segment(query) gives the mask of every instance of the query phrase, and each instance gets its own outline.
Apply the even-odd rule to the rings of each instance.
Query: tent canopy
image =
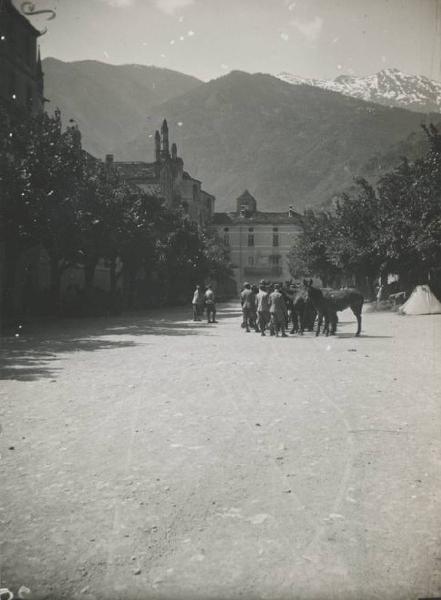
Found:
[[[399,313],[407,315],[441,314],[441,303],[433,293],[428,285],[420,285],[415,288],[407,301],[399,308]]]

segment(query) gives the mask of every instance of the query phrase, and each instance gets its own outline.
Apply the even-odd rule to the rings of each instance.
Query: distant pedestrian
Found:
[[[203,312],[204,302],[204,297],[200,285],[197,285],[195,289],[192,302],[193,314],[193,321],[201,321],[201,316]]]
[[[266,336],[265,331],[270,321],[270,305],[269,294],[266,288],[265,281],[261,281],[259,285],[259,290],[256,297],[256,304],[258,321],[258,325],[261,335],[262,336]]]
[[[270,309],[271,325],[277,337],[280,330],[282,333],[282,337],[287,337],[285,330],[286,326],[287,310],[285,302],[283,297],[280,291],[280,285],[275,283],[274,290],[270,296]]]
[[[216,323],[216,313],[215,296],[213,291],[211,285],[208,285],[204,295],[205,300],[205,304],[207,317],[207,323]]]
[[[255,312],[255,297],[252,291],[251,286],[248,282],[245,282],[243,290],[240,296],[242,309],[242,313],[243,317],[242,326],[246,332],[250,332],[250,319],[252,315],[253,309]]]
[[[250,311],[249,320],[250,326],[256,331],[254,332],[259,332],[257,321],[257,296],[259,289],[255,284],[251,286],[252,296],[251,309]]]

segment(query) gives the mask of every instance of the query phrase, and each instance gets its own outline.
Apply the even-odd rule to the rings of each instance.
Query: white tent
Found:
[[[428,285],[420,285],[415,288],[409,298],[399,309],[400,314],[410,315],[441,314],[441,303],[432,292]]]

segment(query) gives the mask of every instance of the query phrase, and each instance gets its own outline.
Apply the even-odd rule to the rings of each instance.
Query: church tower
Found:
[[[164,119],[164,120],[161,127],[162,141],[162,157],[166,159],[170,157],[169,146],[169,134],[168,125],[166,119]]]
[[[159,163],[161,159],[161,138],[160,134],[158,130],[156,130],[155,135],[155,160],[158,164]]]

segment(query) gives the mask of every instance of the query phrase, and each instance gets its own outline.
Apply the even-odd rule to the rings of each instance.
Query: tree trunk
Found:
[[[58,257],[52,253],[49,252],[50,268],[50,283],[51,303],[51,307],[55,314],[59,314],[61,309],[61,270]]]
[[[116,292],[117,279],[116,270],[116,257],[112,257],[110,260],[110,293],[112,298],[115,296]]]
[[[17,266],[19,255],[17,248],[12,248],[6,243],[4,244],[3,259],[3,266],[1,275],[2,279],[1,285],[2,293],[2,317],[10,317],[14,315],[16,311],[15,303],[16,279]]]
[[[85,286],[86,292],[90,292],[93,287],[94,280],[96,267],[99,259],[93,258],[87,261],[84,267],[85,281]]]

